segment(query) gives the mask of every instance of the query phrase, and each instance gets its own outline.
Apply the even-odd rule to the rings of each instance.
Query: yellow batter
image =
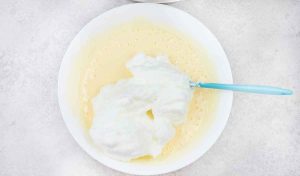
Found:
[[[216,73],[215,68],[206,51],[197,43],[187,36],[170,27],[153,23],[145,19],[137,19],[126,23],[116,26],[105,32],[97,35],[85,43],[78,55],[77,61],[74,65],[73,74],[74,78],[71,79],[70,89],[77,90],[73,98],[74,108],[79,111],[84,128],[87,130],[91,125],[93,117],[93,111],[91,101],[93,97],[97,95],[102,86],[113,83],[121,79],[127,78],[131,76],[125,66],[126,62],[130,59],[137,53],[142,52],[150,56],[167,55],[171,62],[188,75],[195,81],[200,80],[204,82],[219,82]],[[172,158],[178,155],[192,145],[193,141],[198,140],[205,131],[214,117],[218,99],[218,95],[214,90],[202,89],[196,89],[190,106],[187,120],[181,125],[177,127],[176,135],[164,148],[161,155],[154,159],[149,157],[144,157],[131,162],[143,162],[150,163],[153,161],[161,161]],[[74,85],[79,87],[74,89]]]

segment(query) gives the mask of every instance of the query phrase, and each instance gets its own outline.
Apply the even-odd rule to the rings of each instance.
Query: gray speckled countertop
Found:
[[[189,0],[172,4],[177,8],[185,10],[203,22],[219,39],[228,55],[233,71],[234,81],[238,83],[264,84],[292,88],[296,94],[290,97],[266,96],[235,93],[232,112],[227,125],[221,137],[216,143],[200,160],[181,170],[167,175],[174,176],[201,175],[214,176],[220,175],[291,176],[300,175],[300,22],[300,0],[254,0],[250,1],[230,0]],[[63,56],[70,41],[83,26],[94,17],[111,8],[131,2],[124,0],[45,0],[41,1],[33,0],[1,0],[0,5],[0,176],[92,176],[107,175],[118,176],[123,174],[112,170],[98,163],[88,156],[75,142],[67,130],[63,122],[58,105],[57,94],[57,79],[59,67]]]

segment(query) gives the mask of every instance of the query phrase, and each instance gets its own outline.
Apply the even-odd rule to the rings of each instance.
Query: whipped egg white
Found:
[[[93,100],[94,117],[89,133],[95,145],[101,149],[106,154],[115,159],[125,161],[148,155],[155,157],[160,154],[164,145],[174,137],[175,133],[175,126],[184,123],[193,91],[189,84],[190,80],[188,76],[179,70],[169,62],[167,57],[161,56],[154,58],[142,54],[138,54],[128,62],[126,66],[132,73],[133,77],[119,81],[114,84],[104,86]]]

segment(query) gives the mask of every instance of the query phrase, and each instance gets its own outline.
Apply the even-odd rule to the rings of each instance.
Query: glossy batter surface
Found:
[[[71,79],[70,89],[75,86],[79,86],[75,93],[74,104],[75,108],[80,111],[83,124],[86,129],[90,128],[93,117],[92,100],[97,94],[102,86],[114,83],[120,79],[129,78],[131,75],[125,66],[126,62],[130,59],[137,53],[142,52],[149,56],[166,55],[173,64],[190,77],[194,81],[198,80],[210,82],[216,82],[218,81],[214,67],[205,50],[201,46],[186,35],[181,33],[170,27],[150,22],[146,19],[137,19],[114,27],[105,32],[95,36],[89,41],[85,43],[80,52],[73,70],[75,79]],[[164,148],[161,155],[154,159],[150,157],[145,157],[136,161],[140,162],[159,161],[169,159],[183,151],[202,135],[205,131],[214,117],[215,110],[217,105],[218,95],[214,90],[198,89],[195,91],[190,105],[187,119],[184,124],[177,127],[175,136]]]

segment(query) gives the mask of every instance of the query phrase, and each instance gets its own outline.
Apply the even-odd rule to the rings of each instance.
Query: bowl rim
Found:
[[[106,166],[115,170],[130,174],[141,175],[147,175],[164,174],[178,170],[198,160],[203,154],[207,152],[220,136],[225,127],[230,114],[233,98],[233,93],[228,91],[220,93],[226,104],[221,104],[218,106],[224,106],[222,111],[218,111],[217,116],[222,116],[218,123],[213,124],[214,129],[211,129],[212,133],[207,135],[206,138],[211,138],[210,141],[203,145],[204,149],[202,151],[194,150],[192,155],[182,161],[171,163],[167,166],[161,167],[156,166],[148,167],[133,164],[129,165],[126,163],[114,160],[105,156],[96,156],[100,154],[94,150],[92,146],[87,144],[83,139],[79,129],[75,129],[79,126],[79,121],[76,121],[65,97],[65,86],[67,78],[67,74],[70,69],[72,59],[73,51],[78,50],[79,48],[78,42],[84,42],[84,40],[78,36],[84,35],[97,21],[102,20],[108,17],[112,14],[116,14],[120,11],[129,11],[135,9],[153,10],[153,14],[156,10],[160,10],[171,15],[173,13],[194,23],[197,24],[196,28],[199,28],[208,35],[208,39],[213,43],[218,50],[218,57],[223,59],[220,60],[222,66],[221,71],[226,71],[226,76],[225,83],[233,83],[231,68],[225,52],[216,37],[200,21],[188,13],[176,8],[167,5],[147,3],[136,3],[134,4],[127,4],[109,10],[101,14],[93,19],[81,29],[71,42],[64,56],[59,70],[58,81],[58,100],[63,119],[69,131],[75,140],[86,153],[87,153],[94,159]]]

